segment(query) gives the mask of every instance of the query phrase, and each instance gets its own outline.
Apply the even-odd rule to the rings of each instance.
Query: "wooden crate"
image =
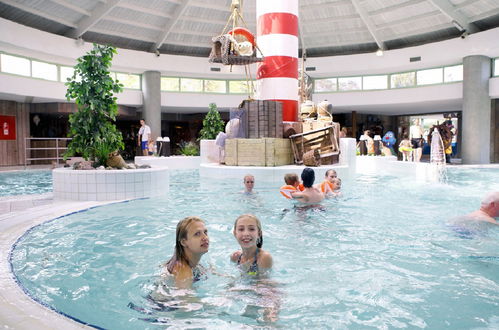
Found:
[[[294,159],[296,164],[303,164],[303,154],[311,150],[317,149],[319,152],[321,160],[321,164],[333,164],[339,162],[339,137],[338,139],[339,124],[333,122],[333,125],[297,134],[291,136]]]
[[[282,138],[283,134],[282,111],[282,103],[277,101],[263,100],[244,100],[240,107],[245,109],[244,119],[246,135],[249,138],[263,138],[267,137],[278,138]]]
[[[225,164],[231,166],[278,166],[292,164],[293,162],[293,156],[291,146],[291,141],[288,139],[266,138],[260,139],[227,139],[225,147]]]

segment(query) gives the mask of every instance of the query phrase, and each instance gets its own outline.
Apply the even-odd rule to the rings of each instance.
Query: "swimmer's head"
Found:
[[[187,241],[190,226],[194,223],[198,222],[205,223],[200,217],[191,216],[183,219],[177,224],[176,231],[175,255],[176,260],[184,263],[189,264],[189,261],[186,255],[184,243],[186,239]]]
[[[483,198],[481,202],[481,209],[486,212],[492,217],[498,217],[499,215],[499,191],[494,191],[496,192],[490,192],[486,194]]]
[[[297,174],[295,173],[289,173],[284,175],[284,180],[287,185],[290,185],[295,186],[298,182],[299,184],[299,179]]]
[[[302,172],[301,177],[304,187],[308,188],[312,187],[313,184],[315,180],[315,173],[313,169],[308,167],[306,167]]]
[[[248,174],[244,177],[243,182],[246,189],[246,191],[251,192],[254,186],[255,179],[253,175],[249,174]]]
[[[325,177],[328,181],[332,182],[330,181],[334,178],[337,178],[337,173],[334,169],[330,169],[325,172]]]
[[[333,178],[331,182],[334,186],[333,190],[337,190],[341,189],[341,179],[337,178]]]
[[[256,244],[257,247],[260,248],[263,246],[263,235],[261,223],[259,219],[254,215],[250,214],[244,214],[240,216],[235,220],[233,231],[234,235],[235,235],[237,225],[239,220],[244,219],[249,219],[255,222],[255,224],[258,230],[258,238]]]

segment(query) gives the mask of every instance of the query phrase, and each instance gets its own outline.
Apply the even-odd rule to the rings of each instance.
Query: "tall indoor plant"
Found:
[[[118,112],[117,99],[114,94],[122,91],[123,85],[111,77],[110,72],[111,62],[116,51],[114,47],[95,44],[93,49],[83,56],[77,59],[77,63],[74,68],[74,75],[68,79],[66,96],[68,100],[74,99],[77,106],[77,112],[69,116],[70,130],[68,136],[72,138],[64,157],[73,156],[79,154],[86,160],[93,160],[95,165],[104,165],[111,152],[122,150],[124,145],[121,133],[117,129],[114,123]]]
[[[215,103],[209,103],[209,111],[205,117],[203,121],[203,127],[200,132],[199,140],[204,140],[215,139],[219,132],[224,132],[224,123],[218,111]]]

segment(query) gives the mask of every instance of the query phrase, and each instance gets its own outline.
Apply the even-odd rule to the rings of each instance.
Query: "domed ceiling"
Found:
[[[111,44],[118,47],[143,51],[198,56],[208,56],[211,46],[211,38],[222,33],[230,15],[231,0],[0,0],[0,17],[51,33],[92,42]],[[326,56],[372,52],[380,49],[389,50],[452,38],[493,28],[499,26],[499,0],[299,0],[300,49],[306,49],[307,56]],[[245,25],[256,34],[255,13],[255,0],[241,0]]]

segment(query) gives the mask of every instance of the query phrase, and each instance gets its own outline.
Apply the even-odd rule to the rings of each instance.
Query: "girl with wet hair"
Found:
[[[265,270],[271,269],[272,265],[272,258],[270,254],[262,249],[263,241],[263,236],[261,223],[256,216],[249,214],[245,214],[238,217],[235,222],[233,230],[233,234],[237,241],[241,247],[241,251],[234,252],[231,256],[231,261],[236,263],[246,274],[254,276],[259,274]]]
[[[190,288],[194,282],[199,281],[203,276],[205,271],[199,264],[201,257],[208,251],[209,245],[209,240],[208,233],[203,220],[197,217],[192,216],[185,218],[178,223],[176,229],[176,237],[175,250],[173,255],[165,265],[167,272],[173,276],[175,281],[175,285],[179,288]]]

